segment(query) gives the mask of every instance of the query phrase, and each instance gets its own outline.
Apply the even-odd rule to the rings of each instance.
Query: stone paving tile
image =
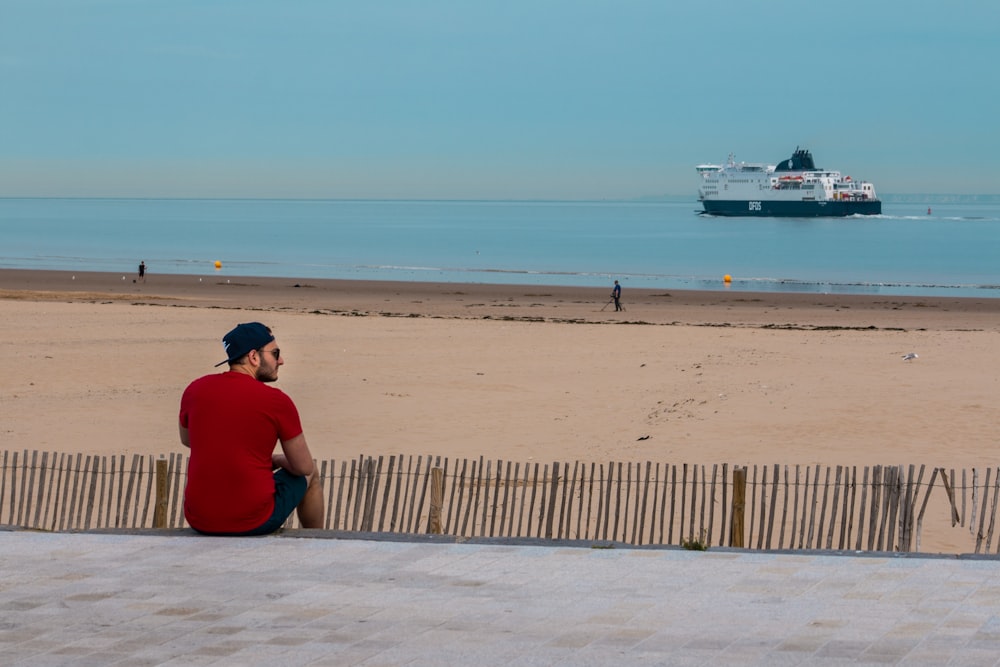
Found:
[[[291,532],[268,538],[209,538],[175,530],[164,534],[79,533],[59,534],[0,530],[0,653],[3,664],[48,665],[606,665],[683,665],[1000,664],[1000,561],[994,558],[938,558],[832,554],[606,548],[539,542],[531,544],[429,540],[344,539],[344,535]]]

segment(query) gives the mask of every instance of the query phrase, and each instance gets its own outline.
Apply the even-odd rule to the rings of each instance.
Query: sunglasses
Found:
[[[273,353],[274,359],[277,361],[280,357],[281,351],[280,353],[280,348],[275,348],[269,351]],[[258,353],[262,355],[267,351],[262,348],[258,349]]]

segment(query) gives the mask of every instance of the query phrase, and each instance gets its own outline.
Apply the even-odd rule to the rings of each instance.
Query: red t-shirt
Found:
[[[179,420],[189,433],[190,455],[184,502],[185,518],[192,527],[205,532],[241,532],[257,528],[271,517],[274,509],[274,489],[272,454],[278,441],[291,439],[303,433],[298,413],[293,401],[283,392],[243,373],[225,372],[205,376],[192,382],[182,394]]]

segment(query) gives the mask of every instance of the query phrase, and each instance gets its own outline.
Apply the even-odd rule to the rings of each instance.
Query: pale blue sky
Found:
[[[695,194],[697,162],[722,162],[731,151],[743,160],[776,162],[800,145],[811,148],[819,165],[874,181],[880,193],[1000,193],[1000,37],[1000,4],[993,0],[926,1],[570,0],[401,0],[342,2],[334,0],[0,0],[0,196],[82,196],[583,199]]]

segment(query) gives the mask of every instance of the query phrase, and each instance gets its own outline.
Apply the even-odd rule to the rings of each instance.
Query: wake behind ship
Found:
[[[703,164],[696,167],[702,181],[698,197],[702,203],[705,214],[724,216],[786,217],[841,217],[855,215],[877,215],[881,213],[881,202],[877,197],[872,182],[856,181],[838,171],[817,168],[810,151],[797,148],[791,158],[774,165],[759,163],[736,163],[732,153],[726,165]]]

